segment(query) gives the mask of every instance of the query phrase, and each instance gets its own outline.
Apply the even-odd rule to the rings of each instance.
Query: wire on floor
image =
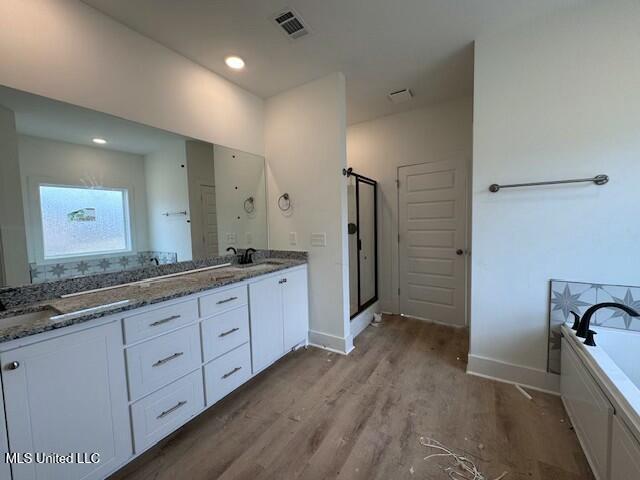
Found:
[[[423,446],[437,450],[442,453],[434,453],[425,457],[424,460],[429,460],[438,457],[448,457],[454,462],[451,466],[443,468],[451,480],[491,480],[480,472],[474,462],[468,458],[457,454],[436,440],[429,438],[420,437],[420,442]],[[508,472],[505,471],[499,476],[493,480],[501,480],[507,476]]]

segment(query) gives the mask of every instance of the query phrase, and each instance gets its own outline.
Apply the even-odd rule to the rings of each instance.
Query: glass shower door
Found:
[[[348,178],[348,216],[350,287],[350,313],[352,318],[375,302],[378,298],[377,285],[377,183],[370,179],[353,173]]]

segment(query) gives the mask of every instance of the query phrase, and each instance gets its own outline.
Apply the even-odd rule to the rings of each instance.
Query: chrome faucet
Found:
[[[588,344],[594,343],[592,338],[594,333],[590,329],[590,322],[593,315],[597,310],[604,308],[617,308],[622,310],[632,317],[640,317],[640,314],[634,309],[623,304],[610,302],[605,302],[594,305],[587,309],[581,319],[576,332],[576,336],[583,338],[591,339]]]

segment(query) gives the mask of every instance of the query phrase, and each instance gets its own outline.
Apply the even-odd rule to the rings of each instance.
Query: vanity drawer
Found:
[[[152,392],[165,385],[179,378],[201,365],[201,354],[199,330],[199,326],[194,324],[126,349],[127,371],[129,382],[130,399],[134,400]]]
[[[204,371],[206,398],[207,406],[212,405],[247,381],[251,375],[251,355],[249,342],[233,350],[205,365]]]
[[[222,355],[249,341],[249,326],[248,307],[245,305],[204,320],[201,325],[204,361],[206,362]]]
[[[200,368],[193,372],[135,403],[131,407],[135,453],[139,453],[151,446],[171,432],[180,427],[204,408],[204,397],[202,373]]]
[[[124,328],[125,342],[129,344],[169,331],[196,321],[198,318],[198,307],[196,298],[188,301],[178,303],[163,307],[158,308],[124,318]]]
[[[222,292],[214,293],[200,297],[199,301],[200,307],[200,317],[207,317],[234,308],[238,306],[247,304],[247,285],[228,289]]]

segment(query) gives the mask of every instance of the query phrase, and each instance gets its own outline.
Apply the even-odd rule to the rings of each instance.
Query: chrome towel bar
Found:
[[[602,174],[591,178],[574,179],[553,181],[547,181],[526,183],[502,185],[496,184],[490,185],[489,190],[490,192],[495,193],[502,189],[507,188],[526,187],[535,186],[552,185],[563,184],[578,183],[591,182],[597,185],[605,185],[609,180],[609,176]]]

